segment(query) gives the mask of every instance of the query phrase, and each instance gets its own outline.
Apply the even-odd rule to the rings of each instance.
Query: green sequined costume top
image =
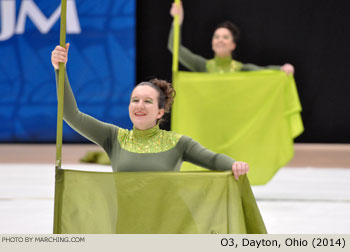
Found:
[[[234,160],[223,154],[216,154],[200,145],[199,143],[186,136],[181,135],[171,131],[160,130],[158,124],[149,130],[139,130],[137,129],[127,130],[111,124],[105,123],[79,111],[67,75],[65,76],[64,98],[64,120],[75,130],[86,138],[99,145],[105,150],[108,155],[112,165],[113,171],[179,171],[183,161],[187,161],[205,168],[213,170],[231,170]],[[58,83],[58,71],[56,71],[56,83]]]
[[[250,71],[268,69],[272,69],[279,70],[281,66],[275,65],[271,65],[263,67],[248,63],[245,64],[231,58],[231,56],[225,57],[215,57],[209,60],[199,55],[195,54],[185,47],[180,43],[179,50],[179,59],[180,63],[190,70],[196,72],[206,72],[225,73],[243,71]],[[172,26],[169,34],[168,43],[168,48],[172,53],[173,49],[173,26]],[[180,40],[181,42],[181,31],[180,33]]]

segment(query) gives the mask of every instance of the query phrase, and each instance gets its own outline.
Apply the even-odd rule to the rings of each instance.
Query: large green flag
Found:
[[[303,131],[303,126],[300,114],[301,108],[295,83],[292,76],[288,76],[283,72],[275,70],[263,70],[263,71],[229,73],[222,74],[213,73],[174,72],[173,81],[177,94],[172,112],[172,130],[191,137],[213,151],[226,154],[237,160],[249,162],[251,169],[248,175],[251,184],[255,185],[267,183],[279,169],[290,161],[294,154],[293,145],[293,139]],[[181,170],[198,170],[203,169],[185,162]]]
[[[170,234],[243,233],[267,233],[247,177],[243,175],[237,182],[230,172],[126,172],[118,173],[77,171],[69,170],[59,170],[56,176],[56,185],[54,233],[87,233]]]

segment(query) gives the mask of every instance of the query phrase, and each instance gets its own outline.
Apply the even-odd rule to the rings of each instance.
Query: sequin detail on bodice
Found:
[[[244,65],[240,62],[232,59],[233,58],[229,56],[227,57],[216,57],[206,62],[207,72],[212,73],[224,73],[237,72],[241,70],[243,66]]]
[[[152,128],[145,130],[139,130],[135,128],[132,130],[118,128],[118,140],[122,148],[128,151],[136,153],[157,153],[167,151],[175,147],[182,135],[176,133],[171,131],[160,130],[158,124]]]

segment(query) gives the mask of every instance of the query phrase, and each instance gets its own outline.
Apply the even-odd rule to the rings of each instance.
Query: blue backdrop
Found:
[[[59,42],[59,28],[60,0],[21,0],[0,0],[1,29],[0,38],[0,88],[1,92],[0,101],[0,142],[54,142],[56,138],[57,102],[54,71],[50,61],[51,51]],[[101,120],[126,128],[132,127],[128,115],[128,109],[129,97],[135,81],[135,0],[67,0],[67,42],[71,43],[67,68],[68,75],[80,110]],[[68,125],[64,124],[64,141],[79,142],[86,140],[73,131]]]

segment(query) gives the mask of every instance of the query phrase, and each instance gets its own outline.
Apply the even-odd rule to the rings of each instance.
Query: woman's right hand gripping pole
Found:
[[[184,16],[184,12],[182,4],[182,2],[178,3],[180,4],[172,3],[172,6],[170,10],[170,13],[172,17],[175,17],[175,15],[179,15],[179,24],[181,25],[183,22]]]
[[[55,47],[51,54],[51,62],[53,66],[55,69],[59,69],[59,62],[62,62],[66,64],[68,60],[68,54],[70,43],[67,43],[66,46],[66,48],[59,46],[59,45]]]

